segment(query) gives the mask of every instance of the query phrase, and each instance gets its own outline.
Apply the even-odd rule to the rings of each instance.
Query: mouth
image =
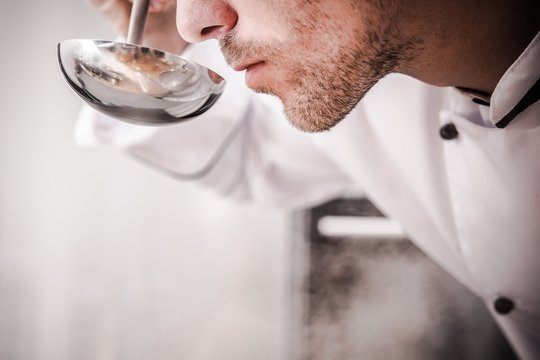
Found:
[[[252,67],[264,62],[265,61],[255,61],[248,63],[236,64],[232,64],[233,71],[234,70],[239,72],[241,71],[248,70]]]
[[[248,64],[233,65],[233,69],[236,71],[246,71],[245,77],[245,81],[247,86],[252,89],[256,89],[258,82],[258,78],[260,78],[260,73],[262,68],[266,65],[266,61],[256,61]]]

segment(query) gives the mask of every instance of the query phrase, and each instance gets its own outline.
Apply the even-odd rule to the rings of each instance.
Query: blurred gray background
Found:
[[[233,204],[225,201],[191,183],[178,182],[144,167],[116,149],[80,149],[74,143],[72,133],[80,102],[64,83],[59,72],[56,57],[56,42],[70,38],[114,38],[113,34],[83,0],[2,0],[0,4],[0,38],[3,49],[0,70],[0,307],[0,360],[213,359],[283,359],[285,329],[287,323],[288,269],[288,221],[285,213]]]
[[[323,236],[316,231],[318,220],[326,215],[383,216],[374,210],[351,211],[348,200],[292,213],[231,203],[191,183],[175,181],[138,163],[115,148],[81,149],[74,144],[72,132],[81,103],[61,79],[56,58],[56,43],[67,38],[115,38],[108,28],[81,0],[2,0],[0,12],[0,39],[3,46],[0,76],[0,360],[170,360],[298,360],[415,359],[506,360],[515,358],[481,302],[428,259],[403,236],[396,239],[365,237],[352,234],[348,237]]]

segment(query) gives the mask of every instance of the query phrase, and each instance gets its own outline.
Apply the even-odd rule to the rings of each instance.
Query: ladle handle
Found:
[[[127,40],[128,43],[137,44],[141,44],[146,20],[149,6],[150,0],[134,0],[133,2],[128,31]]]

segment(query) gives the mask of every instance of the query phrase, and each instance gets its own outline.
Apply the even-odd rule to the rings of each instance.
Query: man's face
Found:
[[[347,115],[370,88],[382,77],[405,66],[414,57],[417,41],[402,35],[398,26],[402,0],[249,0],[178,0],[178,28],[182,37],[191,42],[204,40],[212,37],[218,39],[227,62],[236,70],[246,70],[246,85],[256,91],[278,96],[283,103],[286,116],[294,126],[304,131],[315,132],[330,129]]]

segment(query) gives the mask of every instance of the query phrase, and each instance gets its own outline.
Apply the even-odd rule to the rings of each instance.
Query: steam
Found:
[[[407,239],[366,239],[340,238],[311,244],[310,255],[311,268],[306,284],[307,309],[305,309],[305,325],[307,333],[304,349],[305,358],[310,360],[387,359],[411,360],[426,359],[509,359],[508,348],[480,300],[459,284],[425,256]]]

